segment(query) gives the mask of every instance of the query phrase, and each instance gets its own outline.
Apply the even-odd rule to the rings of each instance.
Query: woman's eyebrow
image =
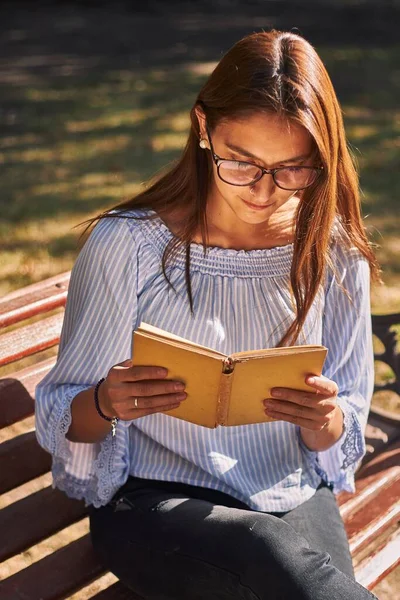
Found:
[[[263,161],[254,155],[239,146],[226,142],[225,141],[225,146],[230,149],[247,157],[254,159],[257,163],[262,163]],[[309,156],[308,154],[298,155],[298,156],[279,161],[276,162],[280,164],[287,163],[299,162],[305,159]]]

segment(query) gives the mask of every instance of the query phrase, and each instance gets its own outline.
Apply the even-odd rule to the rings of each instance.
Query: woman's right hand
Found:
[[[177,408],[188,395],[184,392],[185,386],[182,382],[166,379],[168,372],[165,368],[153,366],[141,366],[133,365],[130,359],[111,368],[105,380],[99,387],[98,394],[100,409],[107,417],[116,417],[121,420],[131,420],[152,414]]]

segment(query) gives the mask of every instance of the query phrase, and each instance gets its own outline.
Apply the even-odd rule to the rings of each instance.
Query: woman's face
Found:
[[[211,140],[215,154],[221,158],[226,159],[251,162],[268,169],[287,166],[314,166],[311,156],[313,148],[312,140],[306,129],[295,123],[283,119],[273,114],[258,113],[248,117],[222,122],[211,132]],[[213,179],[208,201],[210,209],[219,216],[241,221],[243,224],[256,225],[267,222],[273,213],[295,195],[297,191],[288,191],[278,187],[270,174],[266,174],[253,186],[236,186],[223,182],[218,175],[216,165],[213,160]],[[204,119],[199,118],[202,137],[210,148]]]

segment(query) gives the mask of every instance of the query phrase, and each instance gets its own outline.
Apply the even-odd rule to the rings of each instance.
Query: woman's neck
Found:
[[[294,241],[294,219],[299,199],[294,197],[273,213],[268,221],[259,225],[253,225],[241,222],[237,223],[233,226],[231,220],[224,218],[220,218],[211,210],[207,211],[208,238],[207,245],[240,250],[266,249],[289,244]],[[197,232],[192,241],[198,242],[202,242],[200,232]]]
[[[299,200],[298,198],[292,198],[270,216],[269,222],[256,226],[243,223],[241,227],[233,227],[229,220],[220,218],[211,210],[207,210],[207,246],[230,249],[243,250],[266,249],[289,244],[294,241],[294,219]],[[176,213],[167,215],[159,213],[160,217],[174,234],[178,235],[184,219]],[[191,240],[196,243],[203,243],[199,229]]]

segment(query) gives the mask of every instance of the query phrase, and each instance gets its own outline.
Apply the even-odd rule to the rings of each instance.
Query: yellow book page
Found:
[[[181,345],[195,349],[196,349],[200,352],[212,355],[218,357],[227,358],[224,354],[202,345],[196,343],[156,327],[143,322],[141,322],[140,325],[136,331],[136,333],[144,334],[148,334],[148,336],[153,337],[164,340],[168,343],[174,344],[176,342]]]
[[[166,414],[209,428],[215,428],[216,424],[220,382],[222,369],[222,359],[200,353],[193,349],[170,345],[164,341],[142,335],[135,331],[133,338],[133,351],[132,356],[134,364],[148,366],[161,366],[169,369],[167,378],[182,381],[186,384],[186,392],[188,396],[177,409],[166,411]]]
[[[288,354],[292,355],[297,353],[308,352],[311,350],[317,350],[326,348],[320,345],[300,345],[298,346],[291,346],[265,349],[261,349],[249,351],[235,353],[231,355],[231,358],[235,360],[242,360],[248,358],[257,358],[268,357],[276,355],[279,356],[283,356]]]
[[[228,415],[227,425],[240,425],[266,422],[275,420],[265,414],[262,401],[270,396],[270,390],[274,387],[284,387],[301,390],[314,390],[305,383],[305,377],[309,374],[321,375],[324,361],[327,353],[325,348],[290,355],[266,357],[235,362]]]

